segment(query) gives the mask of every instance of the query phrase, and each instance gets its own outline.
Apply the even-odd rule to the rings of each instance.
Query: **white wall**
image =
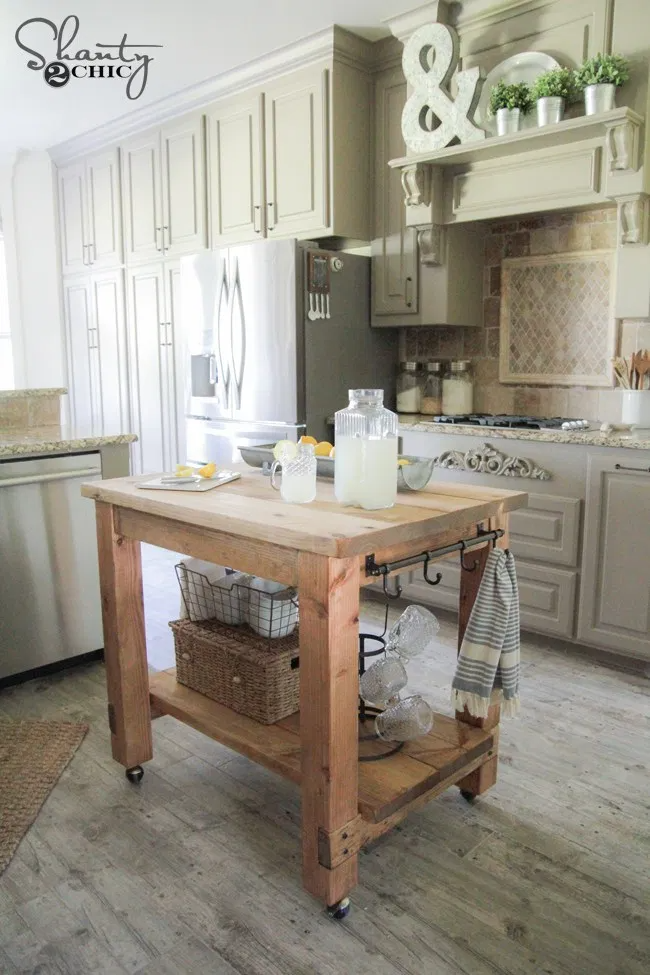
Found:
[[[6,250],[9,308],[14,358],[15,386],[28,388],[65,386],[67,379],[62,313],[59,265],[55,170],[47,151],[18,152],[15,159],[0,168],[0,206]]]

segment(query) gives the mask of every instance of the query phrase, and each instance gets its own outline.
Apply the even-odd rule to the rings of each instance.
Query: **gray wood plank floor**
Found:
[[[649,681],[526,641],[523,647],[523,712],[520,719],[502,724],[502,759],[497,787],[470,806],[452,789],[360,856],[360,879],[350,916],[342,924],[330,920],[300,886],[298,792],[293,786],[166,716],[154,722],[155,755],[140,786],[131,786],[110,756],[105,721],[106,702],[101,664],[0,692],[2,717],[64,717],[89,721],[90,732],[0,881],[0,974],[69,975],[140,973],[144,975],[458,975],[646,975],[650,970]],[[409,664],[410,687],[447,711],[456,633],[452,619],[442,619],[440,639],[431,652]],[[158,666],[169,665],[163,628],[170,600],[151,600],[146,607]],[[152,560],[144,565],[165,580],[164,566]],[[364,609],[364,620],[377,621],[377,608]]]

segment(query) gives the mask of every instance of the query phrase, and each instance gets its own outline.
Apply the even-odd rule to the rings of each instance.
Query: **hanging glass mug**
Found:
[[[315,499],[316,493],[317,460],[312,444],[295,444],[295,452],[289,448],[281,455],[281,459],[274,462],[271,469],[271,485],[275,490],[279,490],[283,501],[296,504],[309,503]],[[281,470],[281,483],[278,487],[276,479],[277,472]]]

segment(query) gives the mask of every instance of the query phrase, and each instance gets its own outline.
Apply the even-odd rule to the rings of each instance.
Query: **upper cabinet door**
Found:
[[[101,418],[101,429],[97,432],[104,434],[124,431],[130,429],[130,415],[128,399],[128,381],[124,302],[123,270],[117,269],[92,275],[92,308],[93,312],[95,344],[98,350],[98,369],[94,397],[98,404],[98,412]]]
[[[163,247],[166,255],[174,256],[203,249],[206,245],[205,182],[205,168],[202,114],[188,116],[161,129],[162,160],[163,226]]]
[[[606,454],[593,454],[589,458],[578,637],[584,643],[650,660],[650,523],[648,516],[650,493],[649,452],[633,450],[615,453],[608,449]]]
[[[233,99],[217,104],[206,116],[208,175],[208,200],[210,220],[210,246],[214,248],[225,244],[251,241],[264,236],[266,211],[263,188],[263,97],[260,93]]]
[[[376,116],[375,137],[376,172],[375,177],[375,229],[372,245],[372,315],[406,315],[416,313],[418,308],[418,254],[416,229],[406,227],[406,216],[400,170],[388,168],[388,160],[405,155],[406,150],[401,131],[401,117],[406,98],[406,83],[401,70],[396,69],[382,74],[377,81],[375,91]]]
[[[120,203],[120,189],[119,156],[117,150],[110,150],[91,157],[86,164],[86,199],[87,197],[89,259],[93,268],[114,267],[122,263],[122,237]]]
[[[160,143],[160,134],[158,130],[134,137],[122,144],[122,179],[126,256],[128,262],[140,262],[160,258],[163,250],[163,218],[161,184]]]
[[[77,272],[85,269],[89,262],[87,247],[85,163],[77,163],[58,170],[58,180],[62,271],[66,273]]]
[[[93,350],[97,344],[92,315],[90,277],[79,277],[65,281],[63,290],[67,353],[69,402],[72,425],[88,429],[94,434],[100,434],[101,430],[96,428],[96,411],[93,400],[94,358]]]
[[[265,99],[267,236],[309,236],[329,228],[329,162],[328,117],[327,109],[329,71],[319,68],[292,73],[267,89]]]
[[[133,456],[136,473],[161,472],[168,468],[168,437],[164,385],[167,333],[164,299],[164,280],[162,263],[153,264],[128,271],[129,351],[129,365],[132,408],[132,422],[139,439],[134,445]]]

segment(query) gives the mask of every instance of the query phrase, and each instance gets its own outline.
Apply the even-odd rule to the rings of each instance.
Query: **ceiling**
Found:
[[[381,20],[419,5],[420,0],[327,0],[321,3],[302,0],[117,0],[73,3],[68,0],[2,0],[2,31],[0,35],[0,89],[5,97],[0,112],[0,155],[22,149],[45,149],[195,84],[222,73],[336,23],[374,40],[387,34]],[[94,51],[96,44],[118,44],[126,32],[129,45],[163,45],[148,52],[155,58],[149,66],[145,90],[137,100],[129,101],[125,94],[126,81],[115,78],[71,78],[68,84],[57,89],[45,83],[43,70],[29,70],[26,62],[34,57],[19,48],[14,36],[17,28],[29,18],[47,18],[58,27],[67,16],[76,13],[79,17],[79,30],[66,53],[72,54],[82,47]],[[56,44],[50,27],[39,22],[24,28],[20,36],[25,44],[43,55],[47,63],[56,59]]]

